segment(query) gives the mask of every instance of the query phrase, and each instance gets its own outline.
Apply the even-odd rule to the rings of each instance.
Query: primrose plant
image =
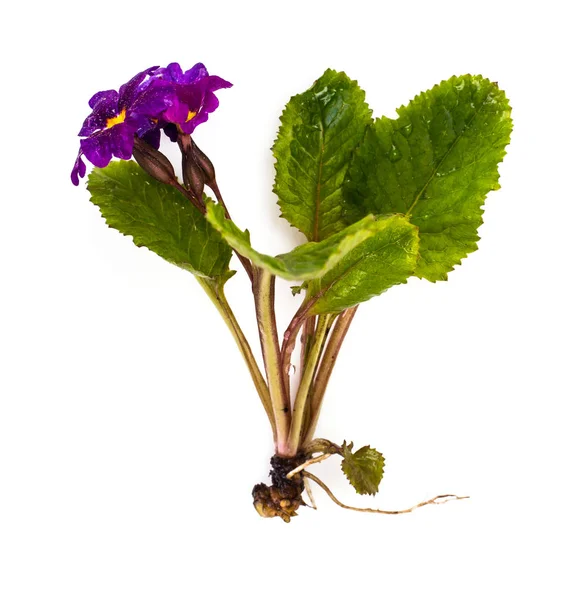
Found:
[[[383,475],[384,457],[375,449],[316,438],[316,428],[327,386],[340,350],[359,305],[414,276],[434,282],[446,280],[449,272],[476,248],[486,193],[499,188],[498,164],[502,161],[512,128],[511,109],[498,85],[480,76],[467,75],[449,78],[397,110],[398,118],[373,118],[360,86],[341,72],[327,70],[306,92],[292,97],[282,113],[280,129],[272,148],[277,167],[274,188],[283,218],[303,233],[307,242],[282,255],[270,256],[252,247],[249,233],[239,228],[231,219],[219,189],[213,164],[192,139],[192,134],[218,107],[217,91],[232,85],[199,64],[184,72],[176,62],[164,68],[153,67],[138,74],[118,89],[98,92],[88,101],[92,111],[80,128],[80,149],[70,178],[76,186],[86,173],[85,159],[96,167],[88,177],[88,192],[109,225],[166,260],[192,273],[225,321],[245,361],[275,436],[270,485],[260,483],[253,488],[254,505],[260,516],[290,520],[304,502],[303,493],[314,503],[308,481],[316,482],[338,505],[356,510],[395,514],[462,497],[443,494],[399,512],[357,508],[343,505],[308,467],[335,454],[342,458],[341,469],[359,494],[375,494]],[[235,253],[247,276],[255,306],[264,369],[260,367],[226,297],[225,284],[235,273],[229,266]],[[304,296],[300,307],[280,337],[275,314],[275,278],[296,282],[291,293]],[[181,181],[167,157],[159,150],[162,132],[181,149]],[[292,354],[300,346],[299,386],[292,396],[289,380]],[[215,199],[205,196],[206,186]]]

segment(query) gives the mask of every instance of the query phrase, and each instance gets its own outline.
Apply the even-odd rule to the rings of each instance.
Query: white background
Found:
[[[250,597],[258,599],[325,598],[461,599],[580,598],[579,291],[580,153],[578,39],[574,2],[315,2],[20,2],[3,9],[1,260],[2,264],[0,454],[0,599],[129,600]],[[301,237],[277,216],[270,150],[282,107],[291,95],[305,90],[329,65],[360,81],[376,114],[394,116],[394,108],[452,74],[481,73],[505,88],[513,106],[514,136],[501,170],[502,189],[488,198],[480,248],[442,284],[414,281],[368,303],[358,312],[328,392],[319,434],[339,442],[345,439],[378,447],[387,457],[386,476],[376,499],[357,498],[345,482],[335,459],[314,469],[345,502],[398,509],[440,493],[468,494],[473,498],[395,518],[343,511],[318,492],[319,511],[303,509],[292,524],[258,518],[251,503],[252,484],[266,479],[272,447],[266,418],[227,330],[193,278],[106,227],[83,186],[74,189],[68,178],[78,147],[77,131],[88,111],[87,100],[95,91],[118,86],[142,68],[173,61],[188,67],[200,60],[235,86],[220,93],[221,107],[195,134],[199,144],[213,159],[234,220],[251,229],[256,247],[272,253],[290,249]],[[241,274],[226,288],[252,342],[257,342],[247,283]],[[287,321],[293,306],[281,303],[281,321]]]

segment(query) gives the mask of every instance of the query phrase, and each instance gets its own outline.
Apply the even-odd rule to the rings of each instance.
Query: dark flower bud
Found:
[[[177,139],[178,145],[182,154],[182,175],[185,186],[199,201],[203,203],[203,194],[204,186],[207,181],[204,172],[196,160],[193,149],[194,145],[191,136],[186,134],[180,133]]]
[[[138,164],[151,176],[162,183],[172,185],[176,180],[176,176],[172,165],[165,155],[148,144],[139,137],[135,136],[133,151],[133,156]]]
[[[183,180],[186,188],[190,190],[193,195],[199,200],[203,202],[203,193],[205,182],[205,178],[203,172],[194,158],[191,150],[186,153],[182,154],[182,170]]]
[[[215,182],[215,170],[213,165],[209,158],[202,152],[196,144],[192,140],[192,150],[195,158],[198,164],[204,173],[206,180],[209,185]]]

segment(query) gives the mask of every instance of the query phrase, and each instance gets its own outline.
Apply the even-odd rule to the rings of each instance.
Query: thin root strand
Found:
[[[316,502],[315,501],[310,483],[309,483],[308,479],[304,479],[303,481],[304,483],[304,487],[310,502],[310,508],[317,510]]]
[[[450,501],[468,499],[470,496],[459,496],[452,494],[439,495],[435,497],[417,504],[407,509],[391,511],[376,509],[355,507],[344,504],[337,499],[325,483],[323,483],[318,477],[306,471],[303,474],[303,476],[313,481],[323,489],[331,499],[335,503],[342,508],[359,512],[363,512],[390,515],[395,515],[409,513],[419,508],[429,505],[433,505],[444,504]]]
[[[312,458],[306,461],[291,471],[285,476],[290,479],[295,475],[302,471],[309,466],[323,461],[333,455],[329,453],[325,453],[315,458]]]

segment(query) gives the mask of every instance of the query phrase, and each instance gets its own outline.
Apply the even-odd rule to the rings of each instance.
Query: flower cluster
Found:
[[[172,63],[165,68],[152,67],[137,74],[118,90],[99,91],[88,101],[92,112],[85,120],[79,134],[81,139],[79,152],[71,174],[72,184],[77,185],[86,172],[83,156],[96,167],[105,167],[114,156],[126,160],[130,159],[133,153],[135,137],[141,138],[153,148],[159,148],[162,128],[171,141],[176,141],[180,133],[190,135],[198,125],[206,121],[210,113],[216,110],[219,104],[214,92],[233,85],[219,77],[209,75],[204,65],[199,62],[184,73],[178,63]]]

